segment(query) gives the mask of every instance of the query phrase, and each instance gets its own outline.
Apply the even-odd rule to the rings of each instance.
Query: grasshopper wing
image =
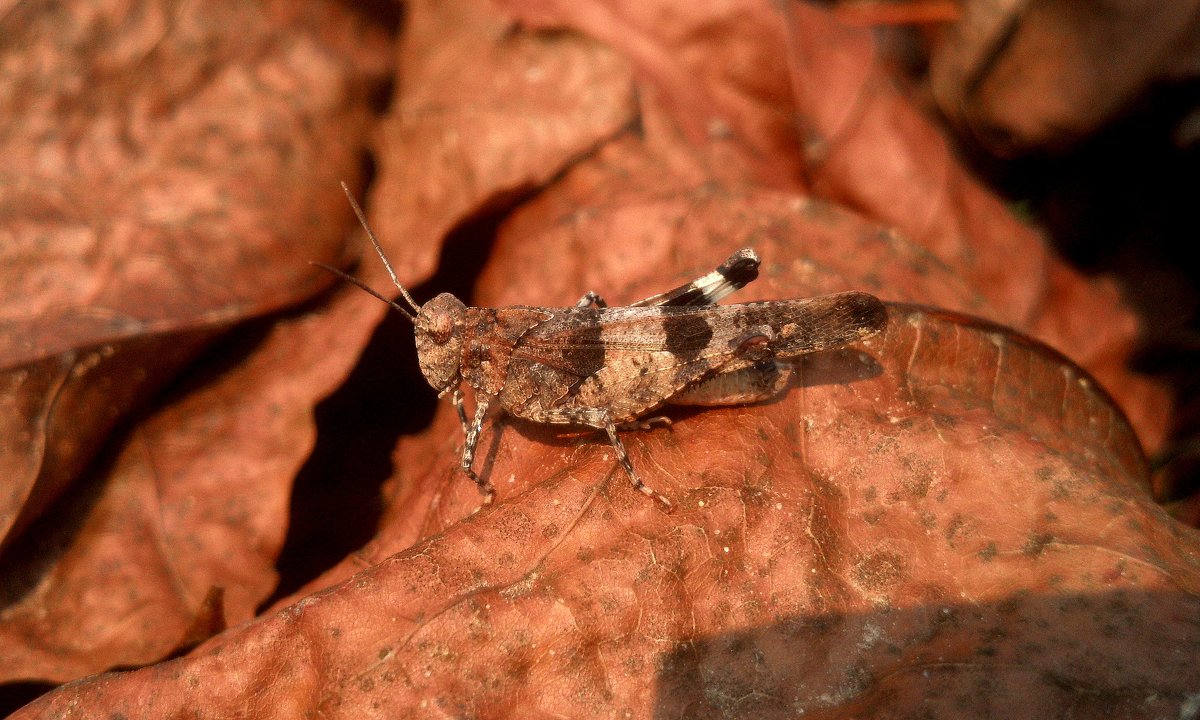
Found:
[[[507,380],[500,400],[513,414],[537,420],[557,408],[605,408],[616,421],[630,420],[661,405],[678,392],[717,371],[730,372],[765,361],[843,346],[877,332],[886,321],[886,312],[878,299],[863,293],[844,293],[815,298],[716,306],[674,306],[560,309],[521,337],[513,347]]]

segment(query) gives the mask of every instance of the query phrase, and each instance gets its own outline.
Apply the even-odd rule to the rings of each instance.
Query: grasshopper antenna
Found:
[[[364,213],[344,181],[341,186],[349,201],[359,221],[386,269],[393,283],[399,290],[408,304],[416,314],[393,300],[387,298],[355,277],[339,269],[320,262],[310,261],[310,264],[320,267],[329,272],[354,285],[387,304],[398,311],[412,322],[416,323],[416,317],[420,312],[420,307],[398,280],[393,268],[383,251],[381,246],[367,223]]]
[[[416,318],[407,308],[384,296],[355,277],[339,269],[321,262],[314,261],[310,261],[310,264],[321,268],[333,274],[365,291],[371,295],[387,304],[398,311],[415,324]]]
[[[346,184],[343,180],[340,184],[354,211],[395,286],[401,293],[406,301],[415,313],[419,314],[420,307],[398,280],[395,272],[368,224],[363,211]]]
[[[383,247],[376,238],[367,223],[367,216],[363,214],[358,202],[343,179],[342,184],[342,192],[346,193],[346,198],[350,203],[350,208],[354,208],[354,215],[359,218],[359,223],[367,233],[367,239],[371,241],[371,246],[376,248],[376,252],[391,278],[391,282],[404,297],[404,301],[408,302],[408,306],[413,308],[413,320],[421,313],[421,308],[396,277],[396,272],[388,261],[388,257],[383,252]]]

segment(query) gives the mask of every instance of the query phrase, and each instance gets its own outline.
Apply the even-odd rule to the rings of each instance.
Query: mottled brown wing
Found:
[[[778,357],[788,357],[842,346],[877,333],[886,324],[886,310],[880,300],[866,293],[849,292],[811,298],[769,301],[719,306],[668,306],[607,308],[567,308],[550,310],[551,317],[525,333],[513,347],[514,356],[548,364],[581,377],[587,377],[605,364],[605,357],[666,350],[684,361],[700,356],[735,352],[748,333],[769,330],[771,336],[766,343]]]
[[[678,307],[568,308],[551,311],[554,315],[525,334],[513,347],[509,382],[515,371],[538,379],[536,386],[524,389],[531,407],[609,407],[617,418],[631,417],[668,399],[673,394],[719,369],[774,357],[785,358],[847,344],[878,332],[886,321],[886,311],[878,299],[864,293],[845,293],[814,298],[704,307]]]

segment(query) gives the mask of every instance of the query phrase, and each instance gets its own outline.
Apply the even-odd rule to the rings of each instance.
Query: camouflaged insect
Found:
[[[782,392],[789,382],[794,357],[842,346],[878,333],[886,323],[886,309],[876,297],[856,291],[818,297],[717,306],[716,301],[756,279],[760,260],[751,248],[740,249],[711,273],[678,288],[623,307],[609,307],[595,292],[586,293],[574,307],[554,308],[516,306],[496,309],[469,307],[447,292],[419,306],[399,281],[348,188],[342,186],[392,280],[413,312],[337,269],[321,265],[389,304],[413,322],[420,369],[439,396],[451,395],[466,437],[460,466],[484,493],[484,505],[494,500],[494,485],[473,471],[473,459],[485,415],[493,403],[512,415],[540,423],[585,426],[604,430],[634,488],[670,507],[670,502],[639,479],[617,431],[623,426],[648,427],[651,421],[636,422],[663,405],[732,405],[766,400]],[[473,387],[476,408],[469,422],[463,404],[462,383]]]

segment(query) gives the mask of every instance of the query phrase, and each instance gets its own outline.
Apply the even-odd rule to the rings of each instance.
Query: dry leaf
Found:
[[[1191,660],[1200,639],[1191,620],[1197,608],[1196,536],[1172,523],[1145,493],[1145,469],[1129,426],[1087,379],[1042,346],[936,313],[896,306],[887,333],[855,350],[814,357],[804,365],[802,386],[773,404],[700,413],[677,422],[674,429],[629,436],[634,460],[679,506],[668,515],[629,488],[605,444],[590,436],[558,442],[546,429],[507,424],[490,472],[519,479],[501,486],[501,502],[326,590],[219,636],[181,660],[117,677],[101,676],[39,700],[16,717],[50,717],[71,707],[83,718],[121,712],[174,718],[201,709],[206,716],[576,716],[793,717],[798,714],[960,717],[964,714],[1047,715],[1069,707],[1080,717],[1151,716],[1179,712],[1200,676]],[[442,502],[478,501],[470,484],[455,477]],[[431,473],[445,482],[456,450],[447,442]],[[1060,402],[1050,407],[1038,399],[1052,390]]]
[[[334,4],[314,4],[303,17],[262,4],[104,3],[66,6],[31,1],[1,12],[4,114],[0,131],[6,162],[0,173],[0,380],[3,384],[0,521],[5,550],[0,569],[5,579],[0,619],[0,678],[66,680],[111,667],[158,660],[178,641],[211,586],[241,583],[240,574],[256,569],[248,587],[229,588],[233,616],[246,619],[274,584],[270,568],[279,542],[263,542],[212,487],[235,477],[221,474],[220,435],[198,418],[225,423],[255,410],[206,403],[212,396],[191,397],[193,429],[169,410],[131,433],[120,424],[215,336],[236,321],[295,303],[328,282],[307,261],[340,257],[347,210],[335,183],[356,168],[372,89],[385,69],[383,35]],[[270,484],[238,491],[274,494],[262,518],[273,536],[282,533],[291,474],[308,449],[288,438],[293,454]],[[234,538],[214,538],[176,521],[177,503],[214,511],[200,526],[238,525]],[[319,394],[308,392],[287,410],[306,419]],[[92,462],[100,447],[126,439],[123,452],[102,462]],[[201,439],[201,462],[186,445]],[[215,546],[218,559],[191,554]],[[189,476],[188,462],[212,464]],[[268,474],[269,467],[256,465],[243,474]],[[30,526],[59,500],[43,523]]]
[[[1060,354],[1005,329],[944,312],[894,303],[888,331],[857,348],[809,357],[787,396],[753,407],[674,413],[675,427],[625,436],[641,474],[678,506],[668,515],[630,488],[602,437],[507,419],[488,423],[475,465],[499,487],[499,504],[471,516],[481,498],[457,468],[462,431],[445,403],[428,429],[400,440],[378,531],[371,542],[264,615],[226,630],[180,659],[125,674],[90,677],[43,697],[17,717],[84,716],[408,716],[795,717],[1018,715],[1177,716],[1196,687],[1197,538],[1154,505],[1137,436],[1106,392]],[[371,214],[403,280],[426,277],[446,236],[443,268],[492,249],[475,298],[481,304],[569,304],[591,288],[615,302],[646,296],[705,272],[737,246],[753,245],[765,259],[762,279],[739,294],[743,300],[865,288],[884,297],[968,311],[1038,333],[1103,376],[1152,441],[1161,390],[1138,382],[1121,367],[1135,327],[1108,287],[1068,271],[957,166],[944,141],[875,66],[869,38],[807,8],[749,2],[703,8],[673,4],[507,2],[513,16],[476,0],[410,4],[393,112],[383,133]],[[245,620],[270,589],[289,483],[313,442],[310,410],[346,372],[385,306],[353,292],[282,321],[228,371],[170,402],[135,429],[109,474],[94,480],[96,511],[59,523],[108,542],[69,551],[100,551],[142,596],[112,599],[113,578],[88,576],[96,557],[29,576],[68,597],[97,582],[105,601],[73,610],[24,598],[12,607],[37,628],[39,608],[54,607],[64,628],[89,623],[116,638],[101,663],[159,658],[211,615],[203,599],[220,584],[231,624]],[[28,655],[58,677],[86,671],[77,648],[56,668],[53,657]],[[117,554],[115,537],[155,537],[161,546]],[[474,222],[502,218],[493,247]],[[363,276],[382,289],[385,276],[370,257]],[[159,636],[140,630],[150,617],[166,618]],[[811,186],[845,205],[803,194]],[[138,631],[120,637],[122,618]]]
[[[936,36],[930,63],[931,88],[942,111],[993,152],[1006,155],[1038,148],[1061,148],[1089,135],[1123,111],[1149,88],[1165,83],[1195,80],[1200,59],[1200,4],[1193,0],[1165,3],[1112,2],[1101,5],[1068,1],[1042,2],[993,2],[965,1],[963,18]]]
[[[505,207],[550,180],[563,166],[635,122],[636,110],[628,63],[612,50],[578,35],[547,37],[517,30],[512,18],[485,2],[442,2],[419,0],[408,4],[407,28],[399,53],[402,89],[382,126],[380,174],[371,197],[377,201],[373,225],[394,264],[419,279],[433,272],[441,241],[454,228],[473,216]]]
[[[1060,349],[1097,376],[1131,417],[1144,444],[1153,450],[1162,444],[1168,425],[1169,396],[1162,387],[1129,372],[1126,365],[1137,334],[1137,318],[1121,304],[1116,285],[1108,280],[1088,280],[1052,256],[1035,230],[1021,223],[959,165],[941,131],[926,120],[877,59],[869,29],[842,27],[828,13],[805,3],[774,4],[750,1],[709,7],[700,11],[685,3],[565,2],[558,0],[508,0],[521,16],[544,27],[567,26],[608,40],[634,58],[678,126],[693,144],[700,144],[705,128],[720,128],[704,151],[723,162],[712,162],[714,173],[726,181],[739,167],[751,171],[759,184],[794,191],[805,177],[817,194],[849,205],[920,244],[958,272],[987,302],[987,308],[954,306],[1025,331]],[[802,150],[774,141],[780,134],[798,131]],[[754,42],[734,42],[755,27]],[[802,170],[777,173],[803,159]]]

